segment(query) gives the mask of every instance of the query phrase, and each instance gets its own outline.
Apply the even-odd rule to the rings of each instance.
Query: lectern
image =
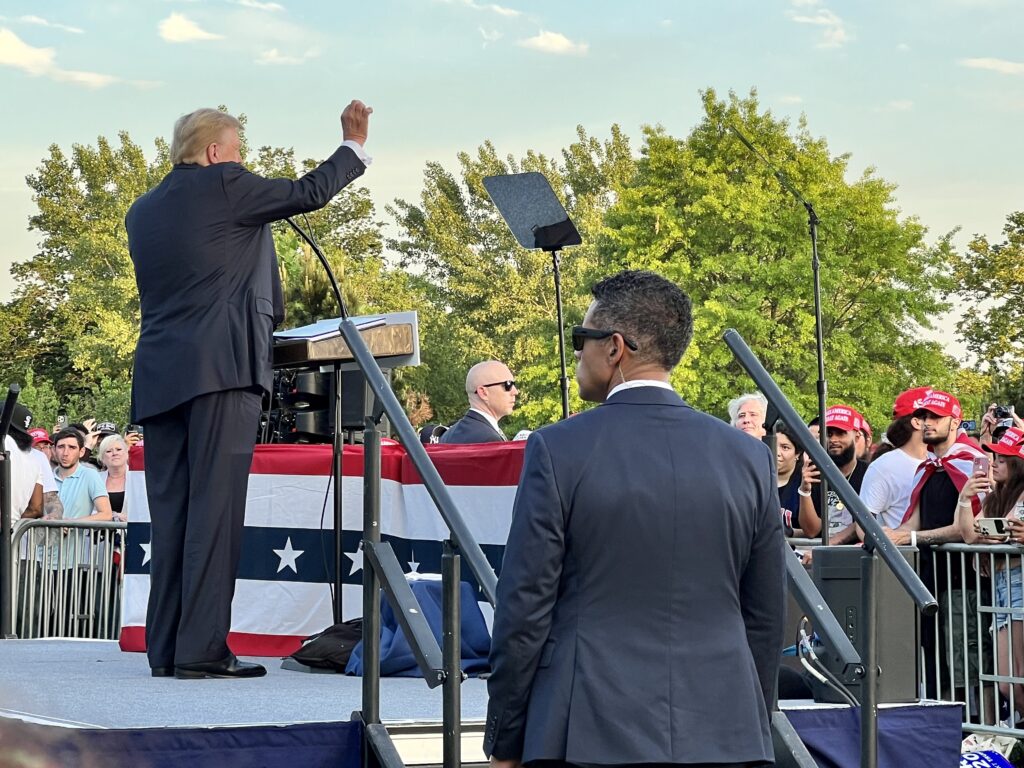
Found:
[[[342,569],[344,565],[342,538],[342,459],[343,451],[342,428],[342,371],[358,369],[351,349],[340,334],[314,337],[303,336],[300,328],[275,335],[273,364],[275,369],[312,369],[332,373],[334,397],[332,406],[334,418],[332,469],[334,535],[334,564],[335,568],[333,606],[335,624],[342,621]],[[357,326],[364,325],[359,334],[382,370],[419,364],[418,318],[416,312],[399,312],[352,319]]]

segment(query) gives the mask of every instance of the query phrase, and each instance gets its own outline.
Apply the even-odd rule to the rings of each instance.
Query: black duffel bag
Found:
[[[333,625],[322,631],[303,639],[301,647],[289,657],[309,667],[344,673],[354,647],[362,640],[362,618],[357,618],[346,622]]]

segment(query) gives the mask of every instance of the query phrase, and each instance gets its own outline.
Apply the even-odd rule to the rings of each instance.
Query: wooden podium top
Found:
[[[338,362],[352,362],[354,358],[345,340],[340,335],[327,339],[312,341],[305,339],[276,340],[274,345],[273,354],[273,366],[277,368],[322,365]],[[409,323],[397,323],[370,328],[360,332],[361,336],[375,358],[403,357],[414,354],[413,324]]]

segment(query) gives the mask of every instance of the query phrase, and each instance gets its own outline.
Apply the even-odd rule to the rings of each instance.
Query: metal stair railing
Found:
[[[403,768],[402,761],[380,717],[380,594],[383,590],[410,645],[419,668],[429,688],[442,687],[443,765],[447,768],[461,767],[461,685],[465,677],[461,667],[461,635],[460,570],[463,557],[485,598],[494,606],[497,578],[446,487],[379,366],[353,322],[346,318],[340,322],[340,331],[376,399],[377,416],[367,417],[364,423],[363,522],[362,547],[366,565],[363,570],[363,671],[361,710],[354,715],[364,723],[364,763],[365,767]],[[376,427],[382,414],[387,415],[451,535],[443,544],[442,565],[442,643],[438,645],[390,544],[380,540],[380,435]]]
[[[877,574],[879,557],[891,569],[903,588],[914,601],[922,616],[929,617],[938,611],[938,603],[909,564],[889,539],[821,445],[813,436],[781,390],[736,330],[729,329],[722,335],[735,358],[751,377],[785,423],[793,430],[831,489],[835,491],[864,533],[864,550],[861,560],[861,594],[864,634],[863,662],[855,669],[863,678],[860,706],[861,734],[861,768],[876,768],[878,764],[877,744],[878,670],[876,621],[877,607]]]

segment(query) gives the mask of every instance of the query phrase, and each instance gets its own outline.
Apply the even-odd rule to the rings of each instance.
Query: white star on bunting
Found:
[[[280,559],[280,563],[277,572],[281,572],[286,567],[290,568],[297,574],[296,559],[305,552],[301,550],[293,550],[290,537],[287,537],[285,548],[272,550]]]
[[[352,563],[349,574],[350,576],[363,568],[363,553],[361,547],[353,553],[344,552],[345,556],[352,560]]]
[[[151,542],[147,543],[140,543],[140,547],[144,550],[144,554],[142,562],[142,565],[144,565],[150,561],[151,557]]]

